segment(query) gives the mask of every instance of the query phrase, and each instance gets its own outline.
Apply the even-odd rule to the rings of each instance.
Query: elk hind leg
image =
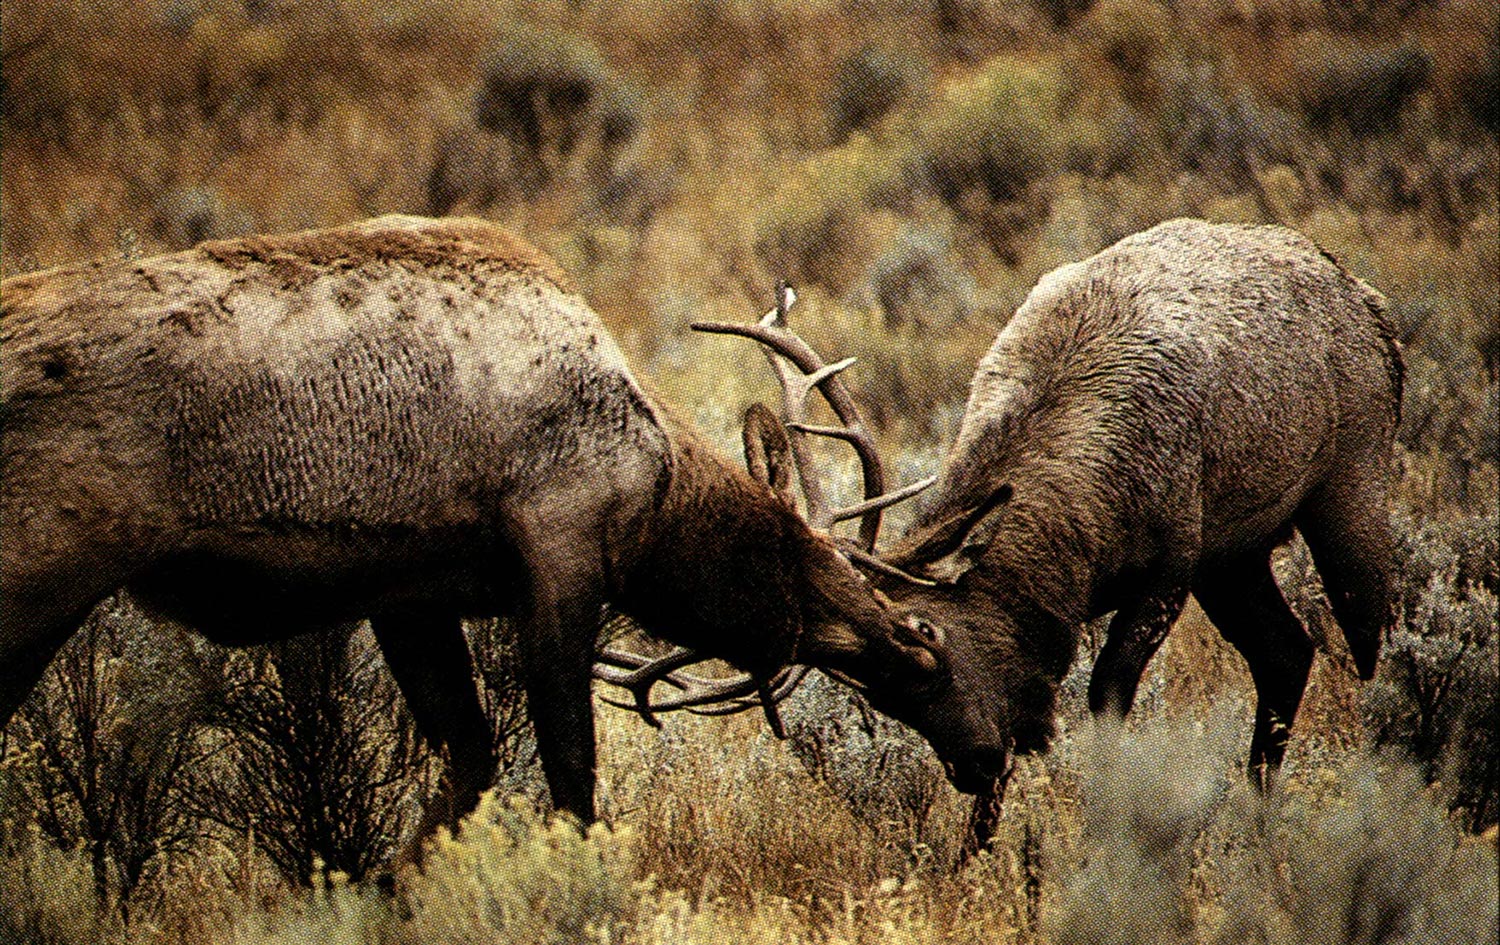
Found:
[[[1251,781],[1262,790],[1268,790],[1283,760],[1291,728],[1299,708],[1313,660],[1314,645],[1304,626],[1287,604],[1272,572],[1269,551],[1258,551],[1233,562],[1206,570],[1194,587],[1194,593],[1209,619],[1246,660],[1257,690],[1257,704],[1248,771]]]
[[[477,806],[479,796],[493,781],[497,764],[491,730],[480,706],[474,682],[471,657],[460,619],[454,615],[385,615],[371,620],[371,628],[420,732],[431,748],[443,754],[447,764],[442,794],[429,807],[407,857],[419,857],[418,845],[441,824],[453,829],[459,819]]]
[[[1366,477],[1352,476],[1338,483],[1329,483],[1309,497],[1297,514],[1296,525],[1308,544],[1335,617],[1345,635],[1359,678],[1367,680],[1374,676],[1383,635],[1389,631],[1395,617],[1392,571],[1394,543],[1382,478],[1374,475]]]

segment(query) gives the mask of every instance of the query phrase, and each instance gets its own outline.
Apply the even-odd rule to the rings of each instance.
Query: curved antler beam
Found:
[[[602,694],[600,699],[610,705],[636,712],[652,727],[662,727],[656,714],[684,709],[705,715],[727,715],[761,706],[773,731],[780,738],[785,738],[785,730],[775,706],[800,684],[807,671],[807,667],[797,666],[784,668],[769,680],[761,680],[746,673],[720,679],[710,679],[681,672],[682,667],[708,659],[692,650],[680,647],[661,657],[653,658],[618,648],[606,647],[601,650],[593,667],[593,677],[627,690],[634,696],[633,702],[623,702]],[[679,694],[659,702],[651,702],[651,692],[659,681],[681,690]]]
[[[736,335],[754,340],[768,349],[767,356],[781,383],[788,428],[796,433],[829,436],[851,443],[861,464],[865,501],[853,507],[859,511],[835,510],[828,505],[802,436],[793,438],[793,453],[806,500],[809,524],[825,532],[838,521],[860,517],[859,544],[865,551],[874,551],[883,509],[900,498],[885,501],[885,474],[878,448],[863,421],[854,399],[837,375],[855,362],[853,357],[828,365],[806,342],[787,327],[786,314],[796,295],[784,281],[778,287],[777,306],[757,323],[697,322],[691,328],[708,333]],[[816,427],[805,424],[805,401],[814,389],[822,393],[843,427]],[[793,374],[776,355],[795,365],[801,375]],[[900,499],[921,490],[901,490]]]

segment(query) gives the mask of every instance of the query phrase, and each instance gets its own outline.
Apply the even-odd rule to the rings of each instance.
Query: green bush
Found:
[[[1137,945],[1193,942],[1192,916],[1188,909],[1188,884],[1195,865],[1196,840],[1217,813],[1227,785],[1222,745],[1214,752],[1203,737],[1188,737],[1158,720],[1129,733],[1115,725],[1096,725],[1081,737],[1079,799],[1083,822],[1080,844],[1083,856],[1063,866],[1061,892],[1046,917],[1051,941],[1059,945]]]
[[[169,250],[188,248],[202,241],[244,235],[255,231],[255,221],[247,211],[231,205],[215,187],[205,186],[180,188],[169,191],[156,201],[151,223],[154,235],[164,243]]]
[[[9,798],[0,796],[0,941],[10,945],[97,945],[119,931],[116,912],[97,905],[89,859],[81,850],[63,851],[43,838],[34,823],[18,818],[18,806]]]
[[[1415,43],[1369,45],[1350,40],[1330,41],[1324,36],[1315,44],[1309,43],[1299,58],[1298,77],[1303,108],[1314,125],[1319,127],[1342,126],[1358,137],[1372,135],[1394,127],[1402,111],[1428,83],[1432,70],[1431,56]]]
[[[922,67],[913,60],[912,51],[871,44],[846,57],[839,65],[833,79],[833,90],[828,107],[830,128],[835,139],[842,140],[855,131],[872,127],[890,111],[918,94],[926,84],[927,78]]]
[[[867,292],[884,315],[887,328],[896,329],[912,324],[926,331],[946,329],[968,318],[976,303],[978,287],[959,259],[951,236],[933,228],[910,228],[901,232],[892,244],[872,264],[866,275]]]
[[[1270,945],[1316,942],[1337,945],[1376,945],[1399,942],[1477,942],[1495,939],[1497,919],[1494,880],[1496,861],[1493,847],[1475,844],[1456,831],[1424,791],[1419,772],[1406,762],[1360,752],[1333,766],[1317,768],[1261,803],[1238,792],[1207,837],[1209,848],[1221,852],[1212,867],[1222,916],[1211,942],[1227,945],[1253,941]]]
[[[909,183],[906,169],[893,149],[863,134],[857,134],[842,146],[825,151],[804,162],[778,189],[768,208],[758,218],[755,225],[755,248],[770,270],[799,283],[817,283],[837,287],[844,283],[846,258],[868,242],[860,227],[865,213],[894,199]]]
[[[1051,835],[1041,847],[1043,941],[1064,945],[1158,945],[1162,943],[1379,945],[1383,943],[1492,941],[1497,929],[1494,846],[1463,835],[1433,802],[1418,767],[1386,753],[1356,751],[1330,761],[1286,768],[1276,792],[1257,794],[1238,772],[1239,723],[1222,712],[1195,726],[1141,718],[1124,728],[1095,725],[1063,741],[1045,761],[1053,783],[1078,778],[1077,809],[1083,824],[1075,837]]]
[[[1078,25],[1088,44],[1106,61],[1116,69],[1127,83],[1139,82],[1158,65],[1159,60],[1172,46],[1174,21],[1169,8],[1152,0],[1103,0]]]
[[[543,820],[524,799],[499,800],[491,793],[463,824],[457,837],[441,834],[419,876],[412,877],[403,900],[412,917],[402,927],[401,941],[415,943],[439,942],[457,945],[509,942],[566,945],[591,941],[614,941],[613,929],[626,921],[639,896],[631,835],[627,830],[612,831],[598,824],[583,834],[575,823],[563,818]]]
[[[938,848],[941,861],[951,858],[953,837],[941,833],[946,824],[932,823],[933,810],[946,791],[943,775],[930,748],[914,731],[875,712],[858,693],[814,672],[783,708],[791,751],[813,776],[831,788],[861,821],[897,840],[916,841]]]
[[[645,108],[642,92],[612,71],[592,41],[574,34],[522,24],[512,24],[480,67],[479,87],[474,96],[474,119],[480,128],[507,136],[536,169],[544,170],[543,154],[553,148],[561,158],[570,155],[591,132],[607,152],[613,152],[633,138],[643,121]]]
[[[942,198],[954,204],[970,191],[979,191],[992,200],[1015,200],[1052,171],[1064,149],[1064,85],[1058,65],[1003,56],[993,59],[975,73],[946,87],[932,107],[918,116],[911,161]]]
[[[1162,67],[1162,94],[1154,115],[1179,166],[1196,172],[1215,173],[1235,187],[1253,186],[1255,168],[1274,163],[1296,166],[1306,147],[1306,123],[1299,114],[1261,99],[1247,89],[1228,86],[1210,63],[1174,61]]]
[[[1412,754],[1454,808],[1461,810],[1470,826],[1480,830],[1500,821],[1500,631],[1497,627],[1497,558],[1497,518],[1490,514],[1449,522],[1403,523],[1400,529],[1399,567],[1402,578],[1401,618],[1383,648],[1380,672],[1364,693],[1364,719],[1377,744],[1398,746]]]
[[[1464,96],[1468,109],[1476,122],[1493,134],[1500,135],[1500,39],[1492,38],[1482,62],[1465,84]]]

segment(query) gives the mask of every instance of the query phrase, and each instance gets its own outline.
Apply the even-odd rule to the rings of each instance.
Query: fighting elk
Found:
[[[484,221],[388,217],[336,229],[212,242],[175,255],[70,266],[6,280],[0,334],[0,726],[9,720],[56,652],[99,600],[123,588],[145,609],[229,646],[260,643],[367,618],[424,738],[448,757],[450,820],[472,808],[496,767],[460,622],[465,616],[512,615],[518,628],[521,674],[553,803],[586,822],[594,818],[595,753],[590,673],[630,687],[649,718],[656,681],[686,690],[660,708],[769,703],[788,686],[787,665],[817,666],[892,690],[919,687],[939,671],[937,647],[866,583],[831,539],[800,518],[787,500],[775,424],[753,409],[745,442],[759,481],[713,453],[640,389],[607,331],[550,258]],[[605,606],[690,649],[653,662],[610,648],[595,669],[596,636]],[[872,542],[886,498],[878,464],[867,466],[869,500],[852,510],[819,512],[814,526],[859,515]],[[747,672],[736,680],[710,682],[681,669],[711,655]],[[832,382],[831,371],[803,382],[809,390]]]
[[[1248,664],[1259,697],[1248,763],[1252,780],[1264,787],[1281,762],[1311,666],[1315,645],[1274,582],[1270,554],[1297,530],[1306,539],[1361,680],[1374,675],[1382,634],[1393,619],[1387,479],[1401,396],[1402,364],[1381,296],[1292,230],[1180,220],[1166,223],[1044,277],[998,337],[973,378],[967,411],[931,497],[873,579],[925,626],[941,627],[943,672],[917,686],[876,682],[866,692],[873,705],[919,729],[933,744],[958,789],[978,795],[974,839],[986,840],[1013,753],[1044,750],[1052,735],[1056,686],[1073,660],[1084,621],[1114,613],[1090,679],[1092,711],[1123,716],[1131,707],[1140,678],[1191,593]]]

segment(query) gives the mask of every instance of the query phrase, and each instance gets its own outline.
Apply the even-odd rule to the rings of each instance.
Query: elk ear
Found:
[[[766,485],[789,507],[796,506],[792,490],[792,465],[790,439],[784,424],[762,403],[751,404],[745,414],[742,435],[747,469],[753,478]]]
[[[938,525],[913,548],[901,557],[903,565],[916,564],[929,564],[949,556],[965,547],[972,531],[994,510],[1009,501],[1013,493],[1012,485],[1003,484],[979,503],[945,520]],[[986,544],[967,544],[970,548],[982,553]]]

